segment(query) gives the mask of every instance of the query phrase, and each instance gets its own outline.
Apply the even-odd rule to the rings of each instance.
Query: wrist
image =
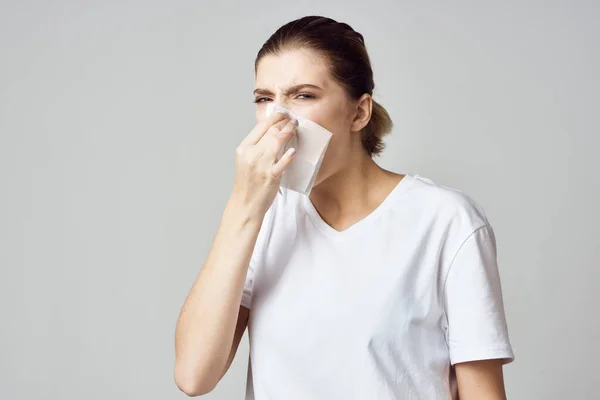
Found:
[[[233,193],[230,197],[225,208],[224,218],[225,217],[234,221],[244,226],[251,225],[257,225],[260,227],[264,218],[265,211],[263,213],[258,207],[254,206],[240,196],[235,193]]]

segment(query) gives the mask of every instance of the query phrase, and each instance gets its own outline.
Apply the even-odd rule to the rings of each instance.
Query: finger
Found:
[[[295,132],[298,125],[297,121],[293,120],[286,120],[288,121],[283,121],[275,125],[262,137],[257,146],[261,146],[263,150],[263,154],[269,154],[275,158],[280,152],[282,148]],[[286,124],[281,127],[280,126],[282,122],[286,122]]]
[[[242,142],[242,145],[255,145],[265,134],[273,125],[285,119],[289,118],[284,114],[276,112],[260,123],[256,125]]]
[[[290,165],[296,154],[296,148],[289,148],[286,152],[281,158],[278,162],[273,165],[271,170],[273,177],[278,178],[282,175],[285,169]]]
[[[259,141],[259,143],[264,140],[270,136],[273,136],[278,139],[280,138],[285,141],[287,141],[291,135],[296,129],[298,125],[297,120],[293,119],[285,119],[270,127],[267,131],[265,135]]]
[[[259,141],[263,139],[265,136],[270,135],[275,135],[283,130],[283,128],[287,126],[291,121],[287,117],[268,128],[265,134]]]

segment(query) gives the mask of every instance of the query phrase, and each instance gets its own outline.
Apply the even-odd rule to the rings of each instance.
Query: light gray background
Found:
[[[507,319],[517,360],[505,369],[509,399],[596,399],[600,332],[598,304],[600,270],[598,260],[600,187],[598,154],[599,60],[600,14],[597,2],[571,1],[450,2],[366,1],[259,2],[139,1],[74,2],[56,1],[1,1],[0,18],[0,399],[183,399],[173,381],[173,337],[177,314],[206,256],[233,182],[235,147],[254,125],[253,60],[260,46],[277,27],[300,16],[320,13],[349,23],[365,36],[375,70],[376,97],[392,115],[396,126],[381,164],[392,170],[422,174],[442,184],[464,190],[484,206],[497,233]],[[242,399],[245,385],[248,346],[245,338],[230,372],[207,399]]]

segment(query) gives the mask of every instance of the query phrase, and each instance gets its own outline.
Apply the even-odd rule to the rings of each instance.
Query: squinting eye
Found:
[[[312,95],[307,93],[302,93],[298,95],[300,96],[298,97],[303,96],[305,96],[302,98],[309,99],[314,98],[316,97]]]
[[[264,97],[260,97],[256,99],[255,98],[254,103],[260,103],[271,99]]]

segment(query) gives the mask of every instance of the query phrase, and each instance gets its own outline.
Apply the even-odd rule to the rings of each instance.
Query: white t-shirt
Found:
[[[346,230],[337,232],[323,220],[308,197],[282,188],[265,217],[249,267],[241,305],[250,309],[249,329],[250,351],[246,400],[414,399],[456,399],[458,390],[452,364],[483,359],[503,359],[507,363],[514,359],[506,326],[496,254],[494,233],[481,206],[463,192],[439,185],[424,177],[407,174],[376,210]]]

